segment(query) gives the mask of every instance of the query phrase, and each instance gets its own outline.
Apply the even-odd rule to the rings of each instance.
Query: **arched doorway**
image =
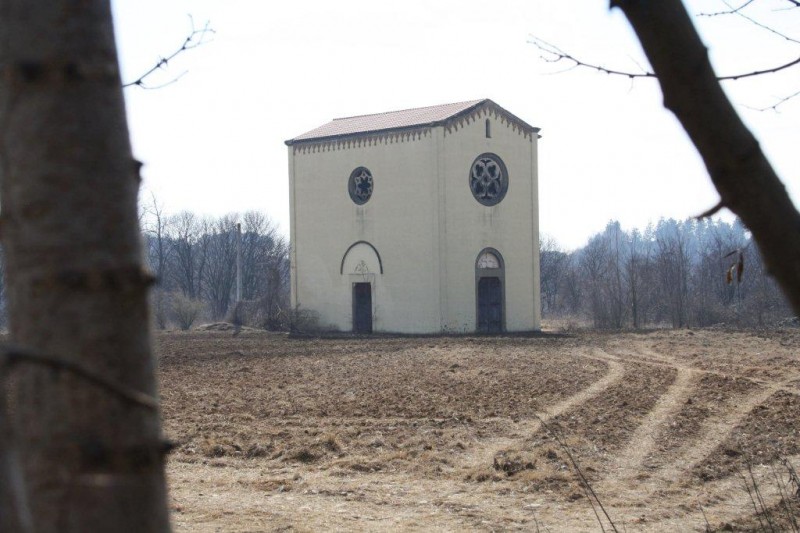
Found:
[[[475,263],[476,285],[476,331],[486,333],[498,333],[505,330],[504,264],[503,259],[499,252],[492,248],[486,248],[480,252]]]
[[[348,279],[351,292],[352,304],[352,332],[361,334],[372,333],[373,327],[375,304],[375,292],[376,276],[383,274],[383,264],[377,249],[367,241],[357,241],[346,250],[342,258],[340,269],[340,273]]]

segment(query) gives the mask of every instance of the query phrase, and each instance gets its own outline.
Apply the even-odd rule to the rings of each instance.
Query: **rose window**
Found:
[[[348,186],[348,190],[351,198],[356,204],[361,205],[365,204],[371,197],[373,190],[373,177],[370,171],[364,167],[358,167],[350,175]]]
[[[508,186],[508,176],[506,168],[501,159],[495,154],[487,153],[481,155],[474,161],[470,170],[470,188],[476,200],[482,204],[488,206],[492,206],[498,204],[506,194]]]

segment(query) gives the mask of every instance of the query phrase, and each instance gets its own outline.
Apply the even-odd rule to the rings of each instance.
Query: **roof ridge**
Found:
[[[539,131],[503,108],[490,99],[473,100],[377,113],[358,115],[334,119],[314,129],[286,141],[287,145],[306,142],[322,142],[322,140],[358,136],[382,134],[389,132],[432,127],[451,123],[484,108],[505,115],[515,127],[528,134]]]
[[[344,120],[348,119],[370,117],[370,116],[387,115],[411,111],[435,108],[446,106],[452,106],[469,104],[474,105],[487,101],[487,98],[458,102],[453,102],[435,105],[416,107],[397,110],[366,114],[343,117],[333,118],[332,121]]]

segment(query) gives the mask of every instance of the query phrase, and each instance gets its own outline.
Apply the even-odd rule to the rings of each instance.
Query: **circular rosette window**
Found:
[[[370,171],[364,167],[358,167],[350,174],[348,185],[348,190],[351,198],[356,204],[361,205],[365,204],[371,197],[373,190],[373,177]]]
[[[488,206],[492,206],[497,204],[505,197],[508,187],[508,175],[506,167],[502,160],[497,155],[490,153],[484,153],[476,158],[471,167],[469,176],[470,188],[475,199],[482,204]]]

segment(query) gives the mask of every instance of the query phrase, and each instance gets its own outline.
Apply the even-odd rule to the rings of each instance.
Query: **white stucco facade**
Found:
[[[369,283],[372,331],[407,333],[474,332],[478,326],[478,278],[484,273],[475,267],[479,254],[486,249],[499,256],[503,266],[498,275],[502,292],[502,330],[512,332],[540,329],[537,156],[538,131],[486,99],[437,122],[317,137],[311,136],[288,140],[291,214],[291,305],[318,313],[321,327],[348,332],[354,328],[354,285]],[[487,206],[476,200],[470,187],[470,170],[477,157],[488,152],[500,158],[507,169],[507,193],[497,205]],[[348,179],[356,167],[368,168],[373,178],[371,197],[362,206],[353,201],[348,190]],[[384,115],[363,118],[367,130],[372,122],[383,120]]]

